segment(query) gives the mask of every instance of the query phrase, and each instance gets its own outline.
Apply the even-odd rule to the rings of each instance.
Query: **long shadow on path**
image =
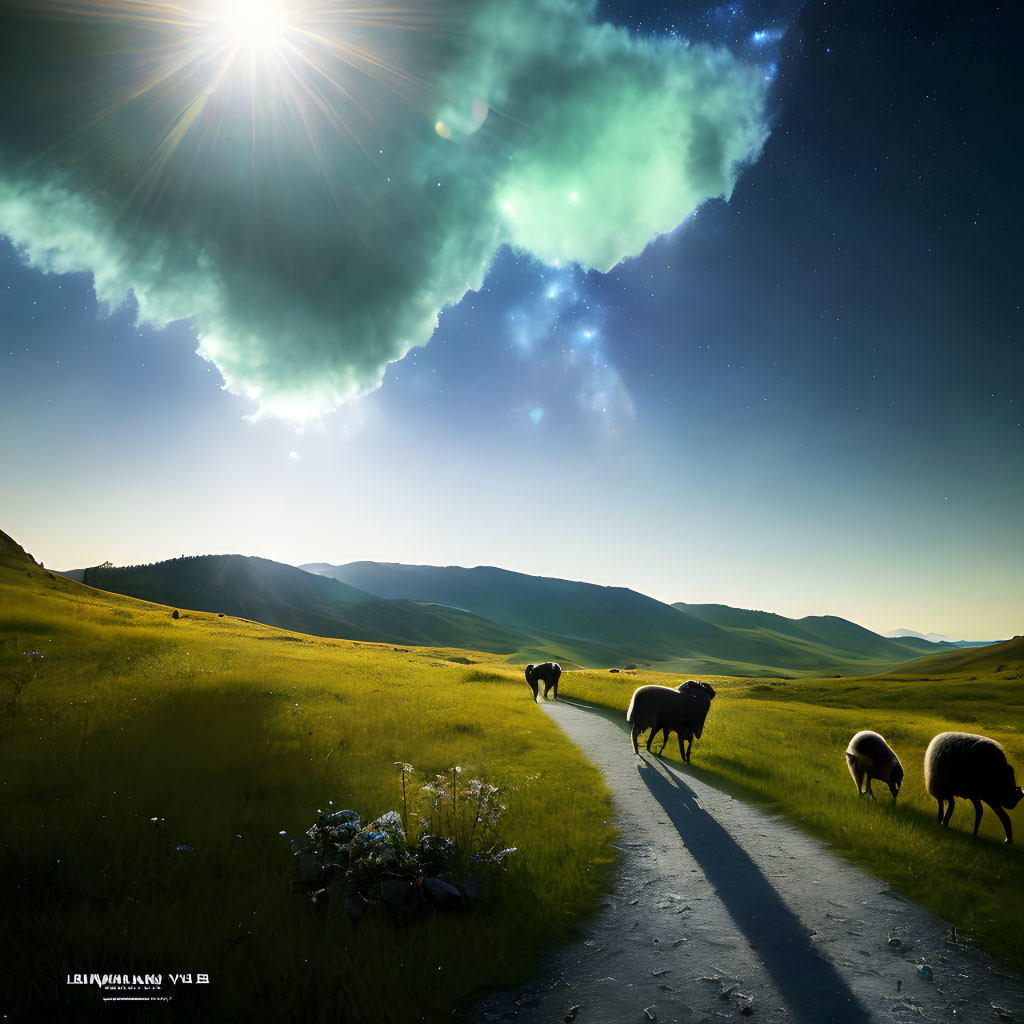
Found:
[[[720,898],[724,906],[761,961],[798,1021],[808,1024],[863,1024],[870,1016],[833,965],[816,950],[806,927],[784,902],[747,853],[717,821],[699,805],[697,797],[676,772],[644,761],[638,768],[639,776],[663,809]]]

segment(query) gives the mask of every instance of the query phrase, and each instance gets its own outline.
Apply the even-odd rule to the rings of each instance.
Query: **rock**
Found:
[[[403,879],[385,878],[380,883],[380,894],[383,902],[394,909],[402,911],[409,911],[415,908],[417,900],[416,888],[413,882]]]
[[[352,810],[340,810],[325,816],[326,825],[333,831],[336,842],[347,843],[360,831],[361,825],[359,814]]]
[[[576,1018],[583,1004],[575,1004],[568,1009],[563,1019],[566,1024],[571,1024]]]
[[[887,946],[895,950],[898,950],[902,948],[903,944],[902,940],[895,936],[888,937]]]
[[[918,974],[921,979],[925,981],[932,981],[934,976],[932,968],[927,965],[922,965],[918,967]]]
[[[344,846],[340,846],[335,850],[322,856],[322,866],[325,878],[345,871],[349,862],[349,855],[348,848]]]
[[[353,824],[358,827],[360,824],[360,817],[358,813],[353,810],[347,809],[343,809],[328,814],[325,819],[328,824],[334,827],[344,824]]]
[[[349,845],[350,862],[367,861],[383,866],[396,867],[408,858],[408,853],[405,835],[401,827],[401,820],[397,813],[392,811],[385,814],[357,832]]]
[[[462,900],[462,893],[454,886],[440,879],[432,877],[426,877],[423,882],[424,888],[430,897],[437,902],[442,904]]]

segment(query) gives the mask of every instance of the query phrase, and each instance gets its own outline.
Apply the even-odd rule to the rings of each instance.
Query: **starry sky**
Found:
[[[205,46],[183,65],[180,27],[138,18],[141,3],[10,5],[0,17],[0,77],[20,100],[0,113],[0,411],[4,530],[53,568],[152,561],[185,553],[242,552],[289,562],[376,560],[502,567],[632,588],[666,601],[717,602],[793,615],[838,614],[882,632],[900,626],[974,640],[1019,634],[1024,616],[1022,379],[1015,36],[1008,8],[982,3],[591,3],[578,0],[469,1],[437,6],[425,2],[355,23],[342,10],[305,51],[318,84],[300,92],[259,39],[229,62],[223,20],[188,28]]]

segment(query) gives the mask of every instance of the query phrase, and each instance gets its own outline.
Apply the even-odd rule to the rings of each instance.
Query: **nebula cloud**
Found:
[[[606,271],[677,225],[709,197],[729,197],[742,165],[756,158],[766,137],[763,70],[740,62],[726,50],[634,35],[598,20],[589,0],[484,0],[412,5],[348,23],[344,10],[325,0],[282,0],[280,38],[243,44],[218,32],[204,37],[203,15],[149,0],[111,0],[77,4],[27,0],[6,5],[0,17],[0,73],[11,101],[0,112],[0,232],[10,237],[31,265],[48,272],[90,271],[99,300],[114,307],[133,294],[141,320],[159,324],[191,318],[203,357],[215,363],[230,391],[253,398],[268,413],[303,420],[379,387],[387,364],[429,341],[441,310],[481,286],[496,251],[509,244],[548,264]]]

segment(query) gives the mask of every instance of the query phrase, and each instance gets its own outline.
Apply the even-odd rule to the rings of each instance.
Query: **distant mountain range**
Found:
[[[591,666],[634,664],[671,671],[752,675],[861,673],[879,671],[936,649],[924,640],[897,641],[885,638],[835,616],[792,620],[768,613],[743,611],[718,605],[667,605],[627,589],[525,575],[491,567],[469,568],[402,565],[394,563],[356,562],[340,566],[314,562],[300,567],[336,579],[383,598],[404,598],[450,605],[549,640],[548,656]]]
[[[844,619],[828,616],[792,620],[776,614],[717,605],[665,604],[631,590],[522,574],[492,567],[463,568],[360,562],[339,566],[315,562],[298,568],[260,558],[238,555],[207,555],[131,567],[97,566],[61,574],[92,587],[179,608],[223,613],[315,635],[394,644],[455,647],[508,656],[513,661],[557,660],[565,666],[606,667],[632,665],[675,672],[741,675],[860,675],[887,671],[925,654],[954,647],[917,637],[888,639]]]
[[[956,647],[968,647],[985,646],[995,641],[967,641],[963,640],[955,641],[948,637],[937,633],[929,633],[925,634],[905,628],[899,628],[882,634],[887,637],[900,639],[909,637],[923,639],[935,644],[949,644]]]

